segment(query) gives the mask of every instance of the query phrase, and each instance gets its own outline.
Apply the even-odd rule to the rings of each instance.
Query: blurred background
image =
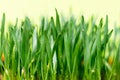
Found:
[[[105,18],[106,15],[110,16],[109,17],[109,25],[110,27],[114,26],[115,23],[119,23],[120,21],[120,10],[119,5],[120,1],[118,0],[0,0],[0,19],[2,19],[2,14],[4,13],[6,14],[7,22],[11,21],[14,22],[16,21],[16,17],[17,18],[20,20],[24,18],[24,16],[28,16],[29,17],[37,23],[39,22],[40,16],[46,16],[50,17],[51,16],[55,16],[55,7],[58,11],[60,15],[61,14],[67,17],[69,17],[71,14],[75,16],[76,18],[80,16],[80,15],[84,15],[85,19],[87,20],[91,16],[93,15],[100,20],[101,17]]]

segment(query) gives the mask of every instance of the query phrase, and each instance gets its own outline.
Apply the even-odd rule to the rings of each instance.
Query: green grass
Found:
[[[85,21],[84,16],[81,16],[81,19],[77,25],[76,20],[73,15],[68,19],[65,21],[61,21],[60,17],[56,9],[56,19],[52,17],[49,20],[44,17],[41,20],[41,25],[36,26],[32,23],[28,17],[26,17],[23,21],[22,20],[20,25],[18,25],[18,19],[17,19],[15,24],[9,24],[9,26],[7,26],[7,32],[5,32],[5,20],[6,18],[4,13],[3,16],[0,31],[0,56],[4,55],[4,60],[3,62],[1,57],[0,62],[0,72],[3,76],[3,80],[98,80],[119,80],[120,70],[119,65],[120,67],[120,39],[116,36],[120,34],[120,28],[115,27],[115,29],[113,30],[109,30],[108,27],[108,16],[106,16],[106,20],[104,21],[101,17],[99,24],[96,24],[94,17],[91,17],[91,19],[87,21]],[[110,38],[113,33],[114,37],[115,38]]]

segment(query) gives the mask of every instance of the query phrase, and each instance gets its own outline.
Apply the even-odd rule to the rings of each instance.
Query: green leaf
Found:
[[[43,18],[41,22],[41,29],[42,33],[43,33],[45,25],[45,18]]]
[[[3,13],[2,21],[1,28],[1,45],[3,45],[3,40],[4,34],[5,22],[5,13]]]
[[[67,62],[69,73],[71,73],[71,68],[70,64],[71,66],[70,57],[70,41],[68,41],[68,37],[66,33],[64,36],[64,41],[65,45],[64,43],[65,47],[65,53]]]
[[[55,26],[53,17],[51,17],[50,25],[52,34],[54,40],[56,40],[57,36],[57,35],[56,27]]]
[[[37,34],[36,29],[34,29],[33,36],[32,47],[32,51],[35,52],[37,48]]]
[[[56,26],[57,32],[58,34],[61,30],[61,27],[60,22],[59,15],[57,11],[57,9],[55,9],[56,13]]]

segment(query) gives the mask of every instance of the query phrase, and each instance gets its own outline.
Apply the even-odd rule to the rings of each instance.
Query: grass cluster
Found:
[[[49,21],[43,17],[41,20],[41,25],[37,26],[32,23],[28,17],[25,17],[25,18],[24,22],[23,20],[19,26],[18,24],[18,20],[16,20],[16,24],[15,25],[11,24],[7,27],[7,31],[5,34],[5,14],[3,14],[0,31],[0,54],[1,58],[0,63],[0,72],[2,76],[2,79],[7,80],[120,80],[120,67],[119,69],[120,63],[120,46],[118,37],[115,36],[120,32],[120,28],[116,28],[113,30],[108,31],[108,16],[106,16],[106,19],[104,23],[103,18],[101,18],[99,24],[96,24],[96,23],[93,16],[89,21],[85,21],[83,16],[81,16],[81,20],[80,20],[77,25],[76,20],[74,17],[70,17],[70,19],[62,21],[60,21],[59,16],[57,10],[56,11],[56,18],[51,17]],[[109,39],[113,33],[112,34],[113,31],[115,35],[113,39]]]

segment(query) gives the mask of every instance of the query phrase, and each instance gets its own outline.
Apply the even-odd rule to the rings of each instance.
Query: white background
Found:
[[[59,13],[59,14],[63,14],[67,17],[69,16],[71,12],[77,17],[78,16],[82,14],[84,15],[86,19],[90,17],[92,15],[94,15],[99,18],[101,17],[105,18],[105,17],[108,13],[109,18],[110,26],[113,26],[115,22],[119,25],[120,23],[120,1],[118,0],[0,0],[0,19],[1,21],[3,11],[6,15],[7,21],[8,22],[10,21],[15,22],[17,16],[19,20],[23,19],[26,15],[28,16],[35,21],[38,21],[40,16],[54,16],[55,14],[55,9],[56,7]]]

